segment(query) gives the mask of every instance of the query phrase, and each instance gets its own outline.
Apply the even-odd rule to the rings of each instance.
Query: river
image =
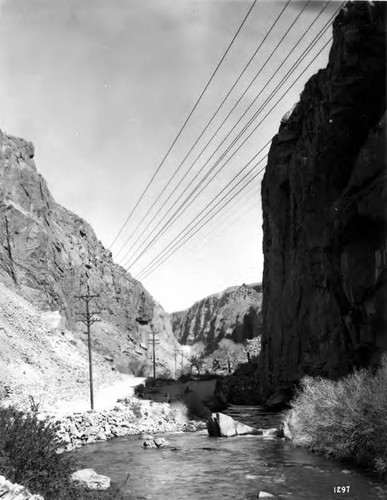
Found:
[[[286,441],[272,438],[267,439],[257,436],[242,436],[234,438],[209,438],[206,430],[193,433],[177,433],[163,436],[177,449],[143,449],[137,436],[118,438],[105,442],[88,445],[73,452],[83,467],[89,467],[112,478],[113,483],[121,485],[128,478],[124,491],[124,500],[221,500],[255,499],[261,490],[285,499],[300,500],[325,500],[343,497],[355,500],[387,499],[387,485],[381,485],[370,476],[353,466],[346,464],[340,464],[291,445]],[[261,408],[252,406],[233,406],[226,413],[247,424],[265,428],[277,426],[281,416],[264,412]],[[334,487],[345,487],[345,493],[334,493]]]

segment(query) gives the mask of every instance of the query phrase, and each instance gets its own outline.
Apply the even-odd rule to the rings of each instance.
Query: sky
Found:
[[[245,0],[66,0],[0,0],[0,128],[8,134],[22,137],[34,143],[37,169],[45,178],[56,201],[79,215],[89,222],[104,245],[112,250],[115,262],[131,265],[129,269],[168,312],[184,309],[206,296],[231,286],[262,281],[263,268],[260,188],[263,172],[169,259],[147,276],[142,272],[153,258],[192,221],[200,220],[200,212],[277,132],[282,117],[297,101],[308,78],[327,63],[329,45],[317,56],[318,49],[332,36],[329,30],[295,73],[293,79],[311,62],[304,74],[293,85],[291,79],[261,111],[249,131],[262,119],[261,124],[212,181],[185,211],[178,206],[214,164],[228,144],[226,135],[242,116],[248,105],[258,96],[255,104],[236,127],[230,141],[265,100],[340,4],[335,2],[292,0],[187,160],[182,161],[286,4],[282,0],[258,1],[187,124],[138,206],[115,242],[111,245],[181,128],[252,4]],[[245,90],[245,95],[208,147],[204,147]],[[177,208],[179,216],[171,227],[156,240],[157,234]],[[303,8],[302,14],[272,56],[267,60],[285,32]],[[147,217],[142,219],[166,185],[165,192]],[[292,54],[287,54],[305,32],[304,37]],[[152,244],[134,264],[136,257],[148,244]],[[311,28],[307,29],[325,5],[325,9]],[[247,91],[248,84],[260,70],[258,77]],[[264,166],[263,161],[246,180]],[[166,183],[181,164],[171,183]]]

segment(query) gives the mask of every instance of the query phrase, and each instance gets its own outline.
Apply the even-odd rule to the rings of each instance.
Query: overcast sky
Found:
[[[99,238],[108,248],[138,199],[189,113],[252,3],[241,0],[0,0],[0,128],[9,134],[23,137],[35,144],[37,169],[46,179],[55,200],[90,222]],[[220,215],[169,260],[142,281],[155,298],[170,312],[190,306],[194,301],[233,285],[261,281],[263,267],[260,198],[260,177]],[[126,252],[125,241],[181,161],[263,38],[285,4],[281,1],[258,1],[240,34],[184,131],[138,209],[112,249],[117,262]],[[191,220],[277,131],[282,116],[296,102],[308,77],[326,64],[328,47],[319,57],[309,57],[315,61],[216,179],[154,247],[130,270],[134,276]],[[312,1],[225,125],[224,134],[230,129],[285,58],[285,64],[252,109],[256,110],[340,4],[331,1],[292,56],[286,55],[326,3]],[[257,72],[306,2],[293,0],[200,143],[183,166],[187,169]],[[196,174],[225,135],[218,135],[190,173]],[[172,185],[165,193],[172,206],[179,193]],[[281,91],[260,116],[264,115],[282,94]],[[147,220],[138,232],[152,228]],[[188,176],[181,188],[191,182]],[[328,33],[318,46],[330,38]],[[295,77],[306,66],[307,59]],[[156,219],[157,228],[163,225]]]

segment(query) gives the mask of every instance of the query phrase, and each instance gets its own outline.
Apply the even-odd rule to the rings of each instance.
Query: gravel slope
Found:
[[[3,397],[2,402],[6,404],[14,404],[21,408],[29,408],[31,395],[41,411],[57,411],[61,413],[68,411],[81,411],[89,408],[89,380],[87,347],[78,335],[60,328],[60,313],[44,313],[0,283],[0,393]],[[97,409],[109,409],[117,399],[133,393],[133,386],[143,380],[128,375],[124,375],[112,370],[109,364],[100,354],[93,352],[95,401]],[[4,398],[5,391],[9,395]]]

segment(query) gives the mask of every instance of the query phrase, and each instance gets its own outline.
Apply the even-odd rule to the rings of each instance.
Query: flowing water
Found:
[[[340,498],[363,500],[387,499],[387,487],[376,482],[371,476],[348,464],[339,464],[299,448],[292,447],[288,442],[278,439],[267,439],[257,436],[243,436],[232,438],[209,438],[206,430],[193,433],[177,433],[163,436],[177,449],[143,449],[137,436],[118,438],[107,442],[88,445],[74,452],[83,467],[91,467],[99,473],[110,476],[114,484],[122,485],[128,477],[124,496],[125,500],[186,500],[255,499],[260,491],[265,491],[284,499],[299,500],[320,500]],[[259,407],[233,406],[226,413],[247,424],[265,428],[276,427],[281,416],[262,411]],[[334,493],[334,487],[345,487],[345,493]]]

